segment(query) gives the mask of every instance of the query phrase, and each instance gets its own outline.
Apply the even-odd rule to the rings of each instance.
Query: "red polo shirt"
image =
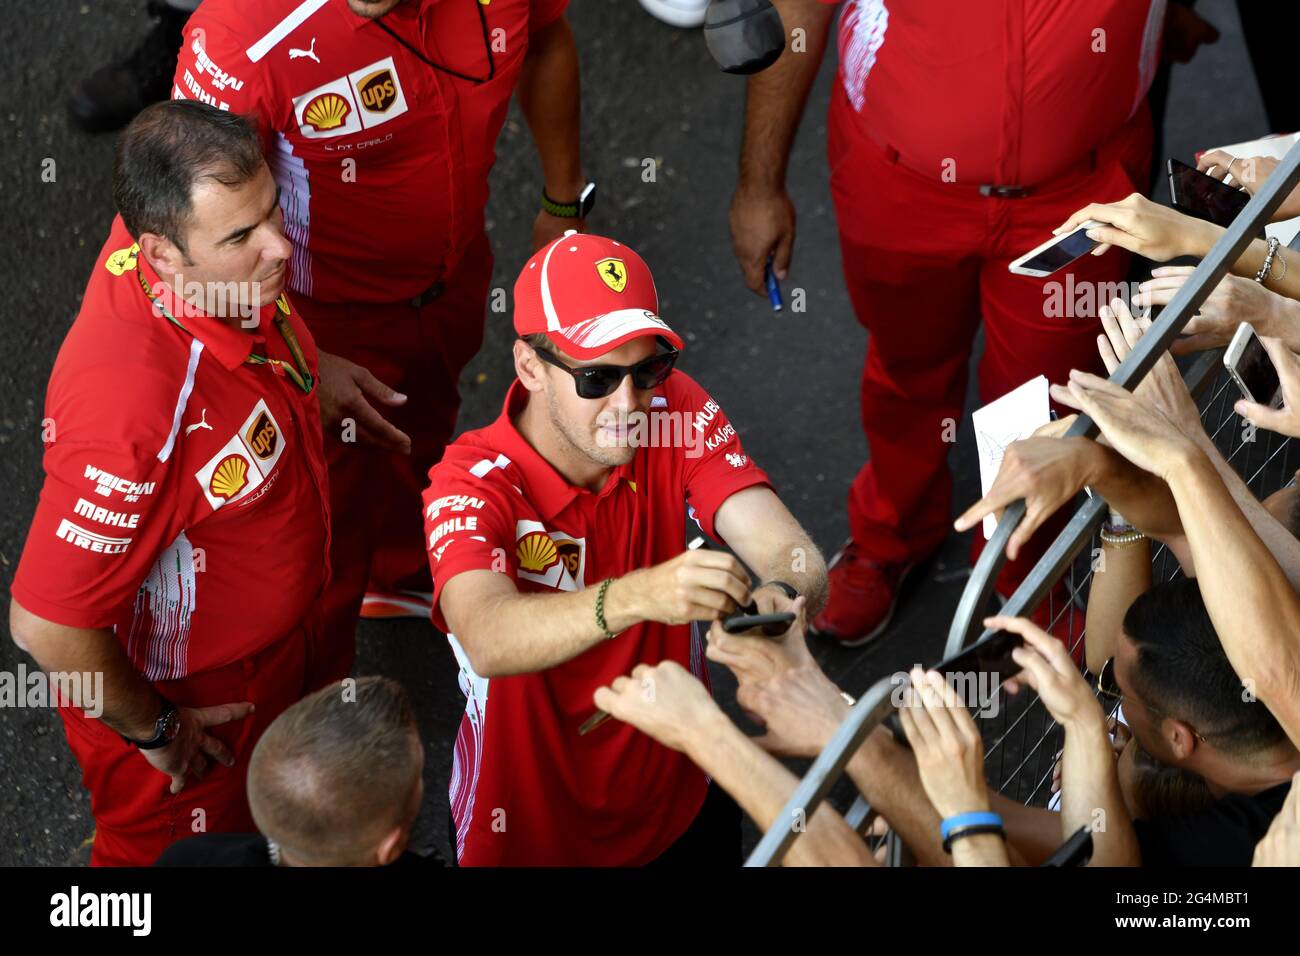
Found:
[[[476,674],[454,636],[449,635],[468,703],[455,746],[450,795],[462,865],[640,865],[659,856],[688,828],[703,802],[707,780],[686,756],[662,746],[629,725],[610,720],[583,737],[577,730],[594,712],[592,693],[640,664],[673,660],[705,679],[703,652],[690,627],[644,622],[556,667],[538,673],[486,679]],[[733,426],[697,383],[679,370],[670,376],[655,396],[651,422],[672,422],[663,412],[677,416],[676,433],[656,425],[654,445],[640,448],[631,463],[615,469],[597,493],[573,486],[528,444],[510,420],[525,404],[528,394],[516,380],[500,416],[491,426],[461,435],[431,472],[425,495],[425,525],[435,586],[434,623],[448,630],[437,601],[448,580],[468,570],[492,569],[508,574],[522,593],[573,591],[672,559],[683,551],[687,510],[709,535],[718,508],[729,496],[746,487],[770,482],[745,453]],[[691,432],[691,445],[670,439]]]
[[[893,149],[908,167],[939,179],[949,169],[960,183],[1034,186],[1067,171],[1131,123],[1145,130],[1146,112],[1140,110],[1156,70],[1166,0],[977,0],[846,0],[838,28],[839,79],[865,130],[879,143]]]
[[[44,428],[46,477],[13,586],[13,596],[31,613],[73,628],[114,628],[138,671],[150,681],[169,680],[215,668],[255,653],[303,624],[329,576],[325,472],[317,395],[304,393],[272,364],[247,364],[250,354],[293,362],[289,348],[272,322],[277,303],[262,309],[256,327],[246,331],[188,308],[180,311],[136,248],[120,219],[116,219],[87,286],[81,310],[60,349],[47,391]],[[314,375],[317,354],[309,332],[294,312],[287,318]],[[146,280],[184,329],[157,313],[140,285],[139,274]]]
[[[281,195],[286,234],[295,245],[290,289],[327,302],[394,302],[415,296],[455,268],[467,245],[481,232],[496,144],[528,46],[528,35],[561,16],[569,0],[405,0],[381,20],[401,41],[375,22],[352,14],[344,0],[205,0],[188,23],[175,74],[173,98],[201,100],[254,118]]]

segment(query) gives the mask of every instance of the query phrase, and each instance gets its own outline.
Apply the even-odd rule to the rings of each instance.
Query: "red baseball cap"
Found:
[[[514,287],[514,328],[520,336],[545,333],[560,350],[579,359],[594,359],[635,338],[648,335],[660,336],[680,350],[685,344],[658,316],[659,304],[650,269],[635,251],[611,239],[570,230],[534,254],[522,269]]]

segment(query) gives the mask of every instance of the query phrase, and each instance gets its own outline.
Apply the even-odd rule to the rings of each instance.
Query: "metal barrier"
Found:
[[[1300,181],[1300,144],[1291,148],[1260,191],[1247,204],[1109,380],[1129,389],[1139,383],[1267,222],[1273,211]],[[1015,699],[1003,695],[997,718],[983,721],[989,786],[1022,803],[1042,803],[1061,735],[1035,694],[1026,689]],[[875,682],[858,700],[747,860],[746,866],[777,866],[799,834],[798,821],[809,820],[865,739],[891,712],[892,674]],[[1106,504],[1096,496],[1085,500],[999,612],[1011,616],[1029,616],[1047,596],[1049,629],[1079,602],[1091,577],[1092,540]],[[1194,395],[1199,394],[1203,421],[1216,443],[1255,491],[1288,462],[1289,441],[1263,431],[1263,462],[1252,472],[1256,441],[1235,441],[1232,383],[1219,364],[1219,350],[1202,354],[1184,376]],[[1024,501],[1008,506],[973,569],[953,619],[944,657],[951,656],[970,643],[994,595],[994,585],[1005,558],[1005,545],[1026,511]],[[870,817],[870,807],[860,796],[845,818],[860,833]],[[1154,580],[1165,580],[1177,571],[1162,547],[1154,556]],[[1098,428],[1082,413],[1065,435],[1094,437]],[[1085,634],[1071,613],[1064,636],[1071,650],[1078,648]],[[1057,609],[1057,584],[1064,581],[1064,600]],[[1080,557],[1086,546],[1089,551],[1080,569]],[[992,635],[983,630],[980,641]]]

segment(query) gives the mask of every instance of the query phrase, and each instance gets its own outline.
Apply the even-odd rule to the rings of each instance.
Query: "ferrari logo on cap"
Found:
[[[624,290],[627,282],[627,275],[625,265],[621,259],[613,258],[606,258],[595,264],[599,275],[606,285],[615,292],[620,293]]]

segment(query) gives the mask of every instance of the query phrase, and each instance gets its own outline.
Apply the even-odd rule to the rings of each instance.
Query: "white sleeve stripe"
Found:
[[[172,426],[166,442],[157,455],[159,462],[166,462],[173,450],[174,446],[194,383],[195,374],[203,346],[202,342],[196,338],[191,341],[190,353],[184,382],[178,394],[174,410]]]
[[[503,469],[512,463],[504,454],[498,454],[495,460],[485,459],[480,460],[476,465],[469,469],[470,474],[477,478],[482,478],[490,471],[494,468],[499,468]]]
[[[246,54],[251,62],[257,63],[290,33],[326,4],[329,0],[305,0],[269,32],[246,50]]]

